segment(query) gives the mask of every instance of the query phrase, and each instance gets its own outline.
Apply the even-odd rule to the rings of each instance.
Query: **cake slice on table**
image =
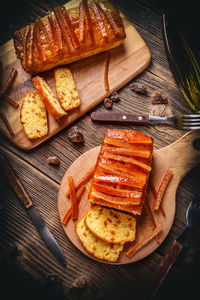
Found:
[[[55,95],[54,94],[50,87],[47,83],[42,77],[38,76],[37,76],[33,78],[32,81],[37,91],[41,97],[46,107],[47,111],[51,114],[53,118],[58,119],[62,118],[63,116],[67,115],[67,114],[61,106],[59,101]]]
[[[94,175],[89,194],[88,199],[90,203],[109,207],[132,213],[136,215],[141,215],[142,210],[147,188],[148,180],[151,169],[153,148],[153,139],[149,136],[143,134],[136,131],[119,129],[109,129],[106,133],[98,158]]]
[[[58,68],[54,70],[55,86],[57,95],[61,105],[64,110],[67,111],[72,110],[80,106],[80,100],[78,92],[75,83],[72,73],[70,69],[65,67],[61,67],[63,68]]]
[[[47,115],[45,106],[41,98],[37,92],[29,92],[23,97],[20,113],[20,120],[23,126],[25,132],[28,138],[32,140],[35,139],[40,138],[47,135],[48,132]]]

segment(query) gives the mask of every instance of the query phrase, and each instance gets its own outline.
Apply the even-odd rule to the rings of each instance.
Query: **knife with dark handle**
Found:
[[[91,118],[93,121],[104,122],[113,122],[128,123],[149,124],[149,117],[148,115],[138,114],[132,114],[113,112],[92,112],[91,114]]]
[[[191,234],[195,234],[195,229],[199,228],[200,231],[200,194],[198,194],[192,201],[188,207],[186,214],[186,219],[187,221],[185,229],[172,244],[168,251],[153,274],[149,282],[148,287],[148,291],[152,298],[155,296],[162,284],[170,270],[176,261],[182,250],[185,245],[189,242],[191,238]],[[199,231],[198,230],[196,238],[197,240],[199,235]]]
[[[33,224],[34,224],[38,231],[40,235],[49,249],[54,255],[62,265],[66,266],[66,261],[63,253],[60,247],[50,231],[47,226],[44,220],[35,206],[32,202],[29,196],[25,190],[22,184],[16,175],[14,171],[10,165],[5,157],[1,156],[0,159],[0,166],[3,173],[5,177],[8,181],[10,185],[26,209],[29,216]]]

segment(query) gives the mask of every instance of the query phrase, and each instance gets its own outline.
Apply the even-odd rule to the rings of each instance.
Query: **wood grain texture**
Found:
[[[122,87],[133,78],[143,71],[149,64],[151,59],[151,55],[147,46],[132,24],[123,16],[123,21],[126,33],[126,38],[122,45],[109,51],[111,57],[109,65],[109,82],[110,90],[105,92],[104,83],[104,67],[105,53],[101,53],[83,60],[71,64],[70,68],[72,72],[81,101],[81,106],[67,114],[67,116],[58,121],[48,114],[48,133],[45,137],[32,141],[28,139],[24,132],[23,127],[20,121],[20,112],[22,100],[26,93],[34,91],[32,81],[32,77],[27,73],[23,69],[20,62],[16,57],[13,42],[12,40],[5,44],[0,49],[0,58],[3,68],[3,76],[2,81],[5,81],[10,71],[14,67],[18,72],[17,77],[9,94],[11,98],[20,104],[18,108],[14,108],[7,102],[2,103],[2,114],[6,116],[14,134],[11,136],[1,118],[0,121],[0,130],[17,146],[22,149],[29,150],[40,144],[67,126],[90,110],[102,101],[105,97],[110,95],[114,91]],[[50,71],[39,75],[45,78],[55,93],[54,73]]]
[[[81,254],[68,240],[60,224],[60,220],[57,209],[57,197],[59,185],[66,171],[74,161],[83,153],[99,145],[102,141],[107,128],[115,128],[110,124],[92,124],[89,111],[72,125],[78,125],[84,134],[85,142],[80,145],[75,145],[68,139],[67,130],[62,130],[58,134],[29,152],[16,148],[5,136],[0,135],[0,149],[9,159],[30,196],[63,249],[68,262],[67,267],[63,269],[59,267],[41,241],[18,200],[4,179],[0,181],[1,202],[3,202],[3,208],[0,212],[0,254],[6,253],[11,245],[16,244],[22,253],[21,267],[29,272],[32,277],[38,278],[42,284],[49,273],[54,273],[61,277],[65,297],[71,300],[79,299],[84,300],[100,298],[109,299],[130,299],[135,298],[141,299],[150,277],[169,247],[172,240],[178,236],[185,227],[185,213],[188,205],[194,195],[199,191],[200,165],[196,167],[183,178],[177,190],[176,212],[172,228],[161,246],[146,258],[132,264],[117,266],[101,264],[90,259]],[[140,0],[117,0],[113,2],[132,23],[144,40],[150,50],[152,57],[151,63],[146,70],[136,77],[132,82],[138,82],[146,85],[148,90],[148,96],[139,95],[129,90],[129,82],[119,90],[120,102],[113,104],[113,111],[143,113],[165,116],[180,113],[192,113],[176,85],[169,67],[162,37],[162,12],[151,5],[150,1]],[[0,45],[11,39],[13,31],[18,29],[30,23],[39,15],[44,16],[47,10],[66,2],[62,0],[18,0],[15,4],[13,10],[2,10],[3,16],[2,21],[3,25],[0,29]],[[192,297],[194,274],[193,252],[186,249],[183,256],[172,271],[173,288],[168,291],[179,292],[185,287]],[[171,144],[184,134],[184,131],[171,129],[165,126],[115,126],[119,128],[135,129],[152,136],[155,141],[155,150]],[[157,89],[169,98],[169,105],[153,106],[149,97],[149,93]],[[87,287],[79,292],[73,288],[73,281],[81,275],[87,276]],[[49,166],[46,162],[47,157],[55,155],[60,158],[60,166]],[[9,278],[9,286],[13,286],[18,275],[5,277],[5,272],[8,268],[0,269],[3,278]],[[106,111],[100,103],[93,111]],[[27,290],[27,299],[31,297],[30,290]],[[18,285],[18,295],[20,295],[20,289]],[[14,294],[16,298],[16,290],[12,290]],[[40,292],[37,296],[41,299]],[[21,285],[23,291],[25,286]],[[195,262],[196,267],[200,266]]]

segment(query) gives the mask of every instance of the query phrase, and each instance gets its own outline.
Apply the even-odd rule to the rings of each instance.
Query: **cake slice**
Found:
[[[147,188],[149,175],[151,170],[153,147],[153,139],[149,136],[143,134],[139,132],[131,130],[115,129],[108,129],[106,132],[98,158],[93,179],[88,198],[89,202],[112,208],[130,212],[136,215],[141,215]]]
[[[35,87],[42,99],[45,105],[47,110],[55,119],[59,119],[66,115],[67,114],[61,106],[59,101],[54,94],[50,87],[44,79],[39,76],[37,76],[33,78],[32,81]]]
[[[41,98],[37,92],[27,92],[22,101],[21,109],[20,114],[20,120],[23,126],[24,130],[26,134],[29,139],[35,139],[40,138],[46,135],[47,135],[48,131],[47,119],[47,115],[45,106]]]
[[[77,235],[85,249],[96,258],[105,260],[111,262],[116,262],[119,256],[119,255],[123,248],[123,244],[117,244],[109,243],[105,242],[98,238],[86,227],[85,222],[85,217],[83,217],[76,225],[76,231]]]
[[[61,68],[58,68],[54,70],[55,85],[57,95],[61,105],[64,110],[67,111],[72,110],[80,106],[80,100],[79,96],[74,79],[70,69],[65,67]]]
[[[134,240],[136,235],[136,222],[135,217],[128,214],[111,209],[99,206],[100,205],[95,205],[89,210],[85,218],[85,223],[89,230],[97,237],[106,242],[111,243],[122,243]]]

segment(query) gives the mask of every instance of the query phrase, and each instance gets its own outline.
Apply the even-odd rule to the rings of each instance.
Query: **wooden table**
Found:
[[[116,127],[136,129],[152,136],[155,140],[155,150],[163,147],[173,142],[183,135],[184,131],[159,126],[139,127],[129,126],[117,126],[91,123],[90,112],[73,124],[80,127],[84,135],[85,140],[84,144],[76,145],[69,140],[66,128],[52,138],[33,150],[26,152],[17,148],[1,135],[0,150],[9,160],[30,196],[62,248],[67,260],[67,267],[62,267],[48,250],[38,234],[16,196],[2,176],[0,180],[1,203],[3,207],[0,211],[0,265],[1,283],[3,287],[9,282],[9,289],[5,287],[7,295],[6,299],[10,299],[12,294],[33,298],[41,296],[45,299],[113,299],[140,299],[138,295],[144,295],[145,288],[150,277],[169,247],[173,239],[181,233],[185,226],[185,215],[186,209],[193,195],[198,191],[200,166],[193,170],[181,183],[177,192],[177,203],[175,219],[171,230],[165,241],[154,253],[142,260],[132,264],[117,266],[100,263],[91,260],[80,253],[70,242],[63,231],[58,214],[57,203],[57,195],[60,182],[66,170],[76,158],[88,150],[101,144],[106,129]],[[118,111],[153,114],[163,116],[180,113],[192,113],[176,85],[170,70],[164,47],[162,32],[162,11],[149,2],[132,0],[126,1],[118,0],[114,2],[134,25],[148,46],[152,55],[152,61],[148,68],[133,81],[146,85],[149,92],[157,90],[169,98],[169,105],[152,105],[149,97],[143,96],[131,91],[128,84],[119,91],[121,102],[114,104],[113,110]],[[33,21],[38,15],[43,16],[47,10],[64,3],[62,0],[51,0],[47,2],[37,0],[21,1],[17,3],[12,11],[5,10],[4,27],[1,27],[0,42],[2,44],[11,38],[13,31]],[[195,272],[199,266],[199,258],[194,255],[195,250],[191,245],[178,260],[163,288],[160,293],[161,300],[164,296],[177,292],[184,291],[184,295],[192,293],[195,286]],[[87,283],[84,289],[78,289],[73,287],[74,280],[82,275],[87,278]],[[58,275],[61,280],[62,291],[54,288],[54,283],[49,278],[49,274]],[[61,162],[59,166],[51,166],[46,163],[48,156],[58,156]],[[100,105],[92,111],[105,111],[104,105]]]

